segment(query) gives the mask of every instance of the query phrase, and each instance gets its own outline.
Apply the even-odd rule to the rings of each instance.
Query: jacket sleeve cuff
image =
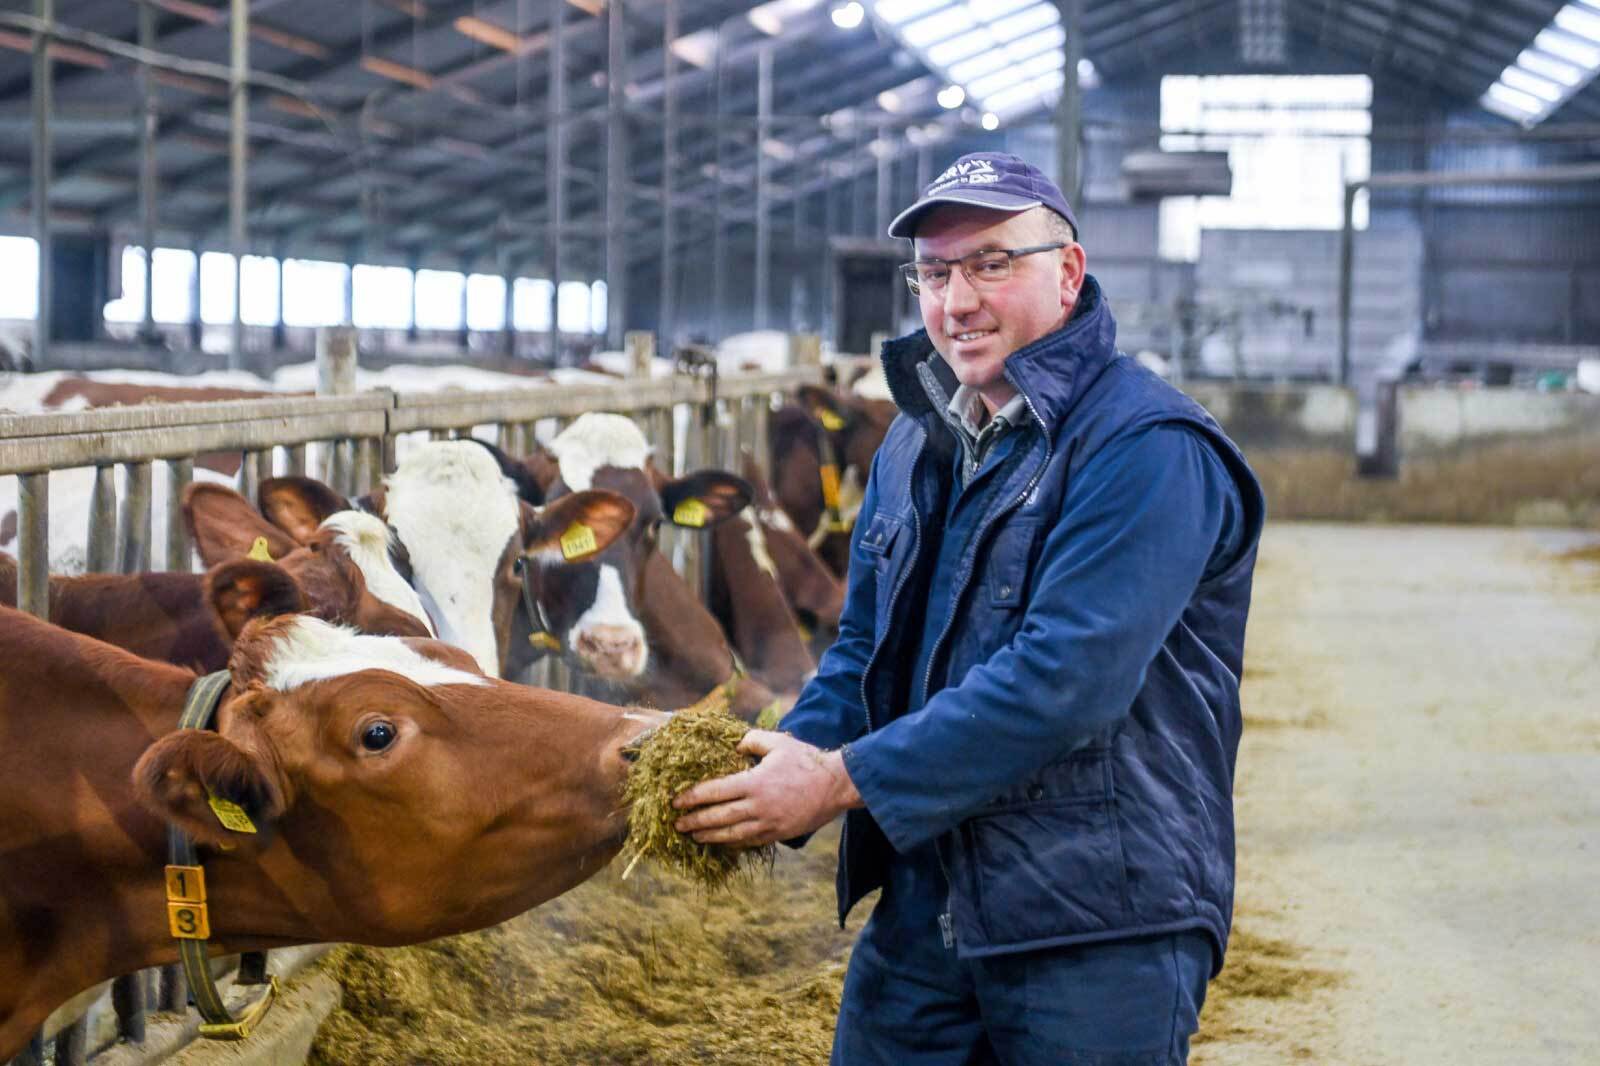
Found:
[[[886,781],[878,771],[873,758],[874,741],[880,734],[870,733],[840,749],[847,772],[867,809],[895,850],[903,854],[934,838],[940,830],[926,825],[924,820],[908,817],[899,786]]]

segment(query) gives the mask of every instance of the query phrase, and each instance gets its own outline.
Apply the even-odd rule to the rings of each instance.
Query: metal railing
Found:
[[[62,414],[0,415],[0,475],[18,476],[18,607],[41,617],[48,617],[50,471],[84,467],[95,469],[87,535],[88,570],[127,572],[191,569],[191,554],[182,513],[182,490],[193,480],[196,457],[210,453],[239,453],[238,485],[248,498],[265,477],[312,472],[348,496],[369,490],[394,468],[397,437],[423,431],[435,439],[465,436],[478,427],[493,427],[498,445],[515,456],[530,452],[541,423],[557,432],[576,416],[593,410],[632,416],[655,449],[656,466],[671,475],[706,465],[737,468],[742,448],[750,448],[766,470],[768,413],[775,398],[823,379],[819,367],[803,367],[775,373],[701,376],[683,373],[667,378],[575,386],[552,385],[496,392],[400,393],[379,390],[352,395],[125,406]],[[137,1044],[145,1039],[147,1009],[184,1010],[186,990],[176,966],[119,977],[108,993],[116,1020],[115,1038]],[[53,1058],[57,1066],[82,1066],[97,1049],[89,1031],[89,1003],[53,1018]],[[693,532],[683,531],[680,555],[690,587],[703,590],[703,569]],[[151,513],[155,463],[164,463],[167,486],[165,514]],[[166,548],[162,560],[151,559],[152,523],[165,522]],[[552,663],[543,680],[552,687],[569,687],[565,668]],[[45,1062],[43,1033],[16,1063]],[[118,499],[116,470],[122,466],[124,492]]]

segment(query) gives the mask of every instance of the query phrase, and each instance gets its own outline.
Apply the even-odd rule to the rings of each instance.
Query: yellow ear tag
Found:
[[[530,646],[557,653],[563,649],[559,638],[550,633],[541,631],[529,634],[528,639]]]
[[[254,834],[257,829],[243,808],[232,801],[218,797],[208,791],[207,795],[208,803],[222,825],[231,831]]]
[[[821,485],[825,506],[835,509],[840,507],[840,480],[838,468],[832,464],[825,464],[820,467],[820,475]]]
[[[706,526],[710,511],[700,499],[691,497],[678,504],[673,515],[674,524],[685,527],[700,528]]]
[[[256,537],[246,557],[256,561],[269,562],[274,561],[270,553],[266,536]]]
[[[580,522],[575,521],[561,536],[560,545],[564,559],[569,561],[593,554],[598,550],[597,539],[593,530]]]
[[[844,430],[846,424],[843,418],[833,411],[826,408],[819,408],[816,416],[826,430],[833,432]]]
[[[782,710],[780,701],[774,700],[773,702],[763,707],[758,714],[755,723],[755,728],[766,730],[772,730],[776,728],[782,716]]]

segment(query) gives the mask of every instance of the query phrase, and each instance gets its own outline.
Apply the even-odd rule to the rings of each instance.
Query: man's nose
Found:
[[[945,309],[948,314],[955,315],[965,314],[977,309],[979,301],[975,288],[962,269],[958,267],[951,272],[944,294]]]

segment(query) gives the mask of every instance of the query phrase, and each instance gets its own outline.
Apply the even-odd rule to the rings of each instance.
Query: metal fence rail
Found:
[[[62,414],[0,415],[0,475],[18,476],[18,607],[48,617],[49,539],[49,471],[80,467],[94,467],[87,547],[89,570],[134,572],[155,568],[187,572],[192,561],[181,508],[183,490],[193,479],[195,457],[206,453],[238,452],[242,461],[237,483],[248,497],[266,476],[308,472],[308,445],[322,446],[315,474],[349,496],[368,490],[393,469],[397,436],[425,431],[437,438],[464,436],[477,427],[493,427],[498,445],[516,455],[530,451],[541,422],[558,430],[574,417],[593,410],[632,416],[654,447],[657,465],[668,474],[713,465],[737,469],[742,449],[750,449],[767,468],[767,419],[774,399],[823,380],[820,368],[802,367],[775,373],[698,376],[682,373],[666,378],[592,385],[533,387],[508,391],[401,394],[380,390],[350,395],[134,405]],[[183,1010],[186,992],[176,967],[130,975],[114,982],[110,997],[116,1020],[116,1037],[136,1043],[144,1038],[146,1010]],[[57,1022],[52,1051],[56,1066],[83,1066],[105,1037],[90,1036],[87,1005]],[[689,533],[682,554],[686,578],[696,590],[703,588],[704,570]],[[165,464],[168,490],[165,515],[152,514],[153,463]],[[160,560],[150,557],[152,521],[165,522],[168,548]],[[546,683],[566,688],[565,670],[554,663]],[[44,1055],[42,1038],[18,1062]],[[124,493],[116,494],[116,466],[122,465]],[[679,422],[687,426],[679,447]]]

